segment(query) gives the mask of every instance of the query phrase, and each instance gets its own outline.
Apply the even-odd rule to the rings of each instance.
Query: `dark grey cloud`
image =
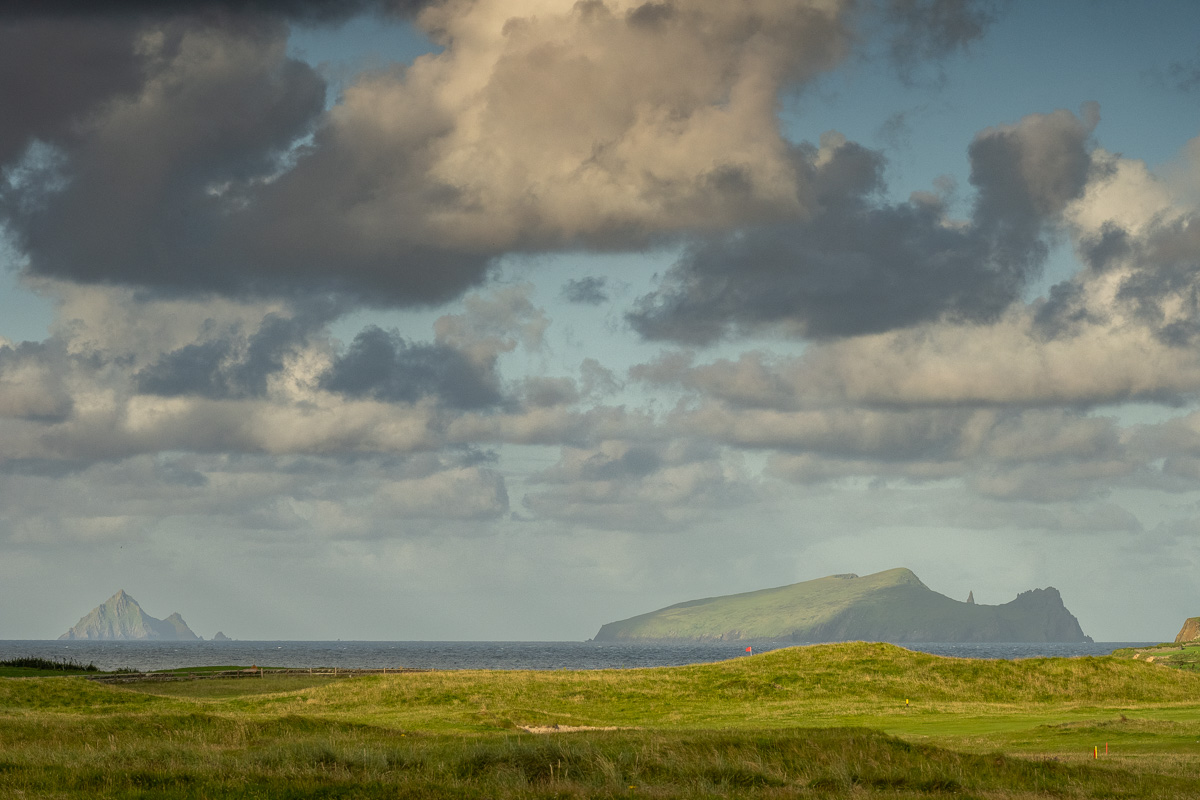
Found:
[[[286,56],[287,20],[346,18],[373,9],[410,14],[429,2],[321,2],[317,0],[156,2],[15,3],[0,9],[0,73],[22,77],[0,84],[0,162],[14,176],[0,188],[0,220],[13,244],[28,257],[32,273],[86,283],[133,285],[168,292],[207,291],[296,295],[331,290],[379,304],[435,303],[449,299],[480,280],[491,253],[461,253],[393,238],[381,243],[345,219],[379,184],[358,182],[339,156],[305,159],[306,167],[279,193],[267,187],[300,156],[313,151],[293,149],[318,126],[327,86],[314,69]],[[429,204],[436,200],[411,177],[413,202]]]
[[[1037,274],[1046,256],[1045,228],[1084,187],[1092,163],[1086,146],[1092,125],[1067,112],[1028,117],[1018,125],[985,131],[970,145],[971,181],[977,192],[969,225],[948,224],[942,202],[932,194],[894,205],[877,201],[884,163],[881,155],[853,143],[841,143],[812,174],[820,205],[811,219],[748,229],[692,242],[655,291],[641,298],[627,318],[642,337],[705,345],[727,335],[776,325],[809,338],[831,338],[886,331],[940,318],[982,322],[993,320],[1018,297],[1030,277]]]
[[[563,286],[562,295],[567,302],[590,305],[599,305],[608,301],[609,297],[606,291],[607,278],[599,276],[590,276],[578,279],[571,279]]]
[[[890,28],[890,55],[904,75],[919,64],[947,56],[982,38],[990,24],[994,23],[1002,4],[993,0],[883,0],[883,17]]]
[[[1200,59],[1183,62],[1173,62],[1168,68],[1168,74],[1172,82],[1177,89],[1184,92],[1192,92],[1200,89]]]
[[[599,454],[593,456],[583,463],[579,478],[585,480],[608,480],[641,479],[658,471],[663,466],[663,460],[653,448],[645,447],[632,447],[618,457],[609,457]]]
[[[631,25],[652,28],[662,24],[673,16],[675,12],[674,4],[670,2],[645,2],[627,12],[626,18]]]
[[[1081,238],[1079,248],[1087,265],[1095,272],[1104,272],[1118,259],[1130,255],[1132,245],[1129,234],[1125,229],[1110,221],[1103,224],[1099,235],[1091,237],[1086,236]]]
[[[207,397],[226,397],[240,393],[230,382],[225,372],[225,365],[232,352],[232,343],[225,338],[206,342],[190,344],[166,354],[154,364],[142,369],[134,377],[138,392],[163,396],[197,395]]]
[[[0,4],[0,74],[21,77],[0,83],[0,164],[9,164],[34,139],[58,143],[103,103],[129,95],[141,86],[148,64],[137,48],[137,38],[152,23],[245,25],[248,17],[261,20],[282,18],[304,22],[336,22],[371,11],[410,15],[430,4],[429,0],[14,0]]]
[[[799,13],[793,3],[755,5],[642,3],[619,25],[606,4],[569,5],[539,18],[521,6],[513,11],[547,47],[512,40],[500,24],[476,31],[491,43],[462,34],[476,24],[471,4],[433,3],[425,23],[431,35],[450,44],[445,58],[414,71],[400,65],[356,77],[334,114],[322,114],[327,87],[311,68],[286,56],[286,20],[358,13],[371,6],[408,12],[429,4],[205,1],[164,5],[130,1],[105,5],[60,2],[43,7],[44,18],[71,22],[119,19],[141,24],[135,62],[139,83],[103,94],[91,113],[72,107],[71,135],[52,140],[40,163],[30,163],[0,200],[6,231],[34,273],[78,282],[150,287],[164,292],[289,293],[336,290],[370,304],[399,306],[444,303],[481,281],[492,259],[505,252],[581,247],[630,248],[682,231],[792,213],[798,204],[781,177],[774,110],[753,100],[728,130],[729,115],[701,113],[726,103],[740,82],[774,91],[787,80],[805,81],[838,63],[849,32],[841,13]],[[664,147],[677,151],[675,119],[686,119],[690,137],[722,152],[690,148],[685,159],[663,159]],[[464,47],[497,47],[506,54],[493,65],[454,49],[456,40]],[[578,36],[591,55],[581,60],[553,43]],[[644,131],[643,106],[670,110]],[[478,84],[467,99],[445,88]],[[29,20],[31,4],[9,13]],[[27,142],[32,134],[22,129],[13,141]],[[561,97],[547,104],[547,90]]]
[[[435,397],[446,406],[457,409],[479,409],[496,405],[502,399],[495,374],[472,363],[461,351],[443,344],[409,343],[396,334],[371,325],[360,332],[320,380],[321,388],[351,397],[369,397],[389,402],[414,402],[425,397]],[[227,335],[192,343],[166,354],[134,375],[135,388],[141,393],[175,397],[196,396],[214,399],[233,399],[266,396],[269,380],[284,369],[286,358],[305,346],[315,327],[313,318],[287,318],[268,314],[259,328],[248,336],[235,331]]]
[[[437,0],[7,0],[0,8],[0,19],[83,17],[87,18],[132,16],[160,18],[173,16],[220,13],[227,14],[282,17],[305,22],[327,22],[344,20],[361,13],[376,11],[401,15],[410,15]]]
[[[44,145],[0,195],[0,222],[34,274],[73,281],[147,287],[166,293],[283,294],[335,291],[367,304],[406,306],[447,302],[481,281],[494,258],[504,253],[579,247],[629,249],[689,230],[714,230],[806,212],[809,186],[790,171],[770,105],[753,102],[733,115],[700,113],[724,105],[742,82],[779,92],[788,82],[805,82],[839,63],[851,26],[842,13],[802,13],[790,3],[756,6],[646,2],[627,10],[624,24],[607,24],[612,11],[605,3],[569,4],[558,14],[524,17],[530,37],[545,37],[547,48],[513,42],[500,27],[481,32],[506,54],[492,66],[448,47],[447,58],[412,71],[401,65],[358,76],[335,113],[323,114],[327,85],[310,66],[286,56],[287,23],[333,21],[372,11],[405,15],[428,7],[427,28],[440,40],[471,42],[455,26],[472,24],[469,4],[397,0],[204,0],[35,3],[29,0],[0,11],[0,28],[59,23],[64,30],[113,25],[113,32],[78,50],[55,39],[44,52],[64,52],[69,73],[45,79],[38,95],[14,99],[13,123],[0,123],[0,158],[11,162],[35,139]],[[982,34],[986,6],[966,0],[890,0],[883,6],[905,52],[931,57]],[[548,69],[543,58],[564,35],[588,44],[584,60],[562,52]],[[663,159],[677,136],[674,119],[687,120],[688,158]],[[643,106],[664,109],[649,132],[640,129]],[[467,100],[443,88],[462,84],[482,87]],[[53,76],[40,48],[23,57]],[[600,296],[580,285],[584,303]],[[545,103],[547,91],[562,93],[559,102]]]
[[[1086,307],[1084,289],[1078,282],[1067,281],[1051,286],[1049,297],[1038,306],[1034,314],[1033,325],[1036,332],[1047,339],[1053,339],[1074,334],[1084,325],[1102,321]]]
[[[568,378],[528,377],[522,381],[522,398],[525,404],[535,407],[548,408],[573,404],[579,401],[580,395],[574,380]]]
[[[304,344],[312,326],[312,320],[268,315],[257,331],[248,337],[232,335],[190,344],[165,354],[156,362],[138,371],[133,377],[138,392],[163,396],[198,396],[219,399],[256,397],[265,395],[269,378],[283,369],[285,358]]]
[[[68,136],[52,143],[59,158],[30,166],[27,178],[0,196],[12,240],[29,256],[35,273],[84,282],[108,282],[232,289],[245,282],[236,259],[222,257],[220,231],[240,189],[276,172],[285,151],[311,127],[324,105],[325,84],[313,69],[285,55],[286,26],[281,23],[248,22],[199,26],[172,23],[157,29],[139,64],[147,73],[139,90],[107,103]]]
[[[369,397],[388,402],[414,402],[426,397],[434,397],[447,406],[458,409],[481,409],[499,404],[502,398],[493,375],[474,364],[459,350],[442,344],[408,343],[396,333],[370,326],[358,334],[348,349],[321,379],[322,388],[352,397]]]
[[[9,76],[0,82],[0,165],[12,164],[34,139],[52,142],[60,141],[69,134],[71,126],[111,97],[135,90],[141,83],[141,63],[134,51],[136,27],[119,21],[31,20],[5,21],[0,11],[0,75]]]
[[[427,180],[427,148],[440,131],[423,130],[413,138],[390,134],[348,142],[342,133],[329,126],[317,128],[312,146],[306,147],[295,166],[277,180],[256,190],[244,213],[235,215],[223,235],[239,266],[229,276],[276,292],[280,286],[331,290],[358,297],[364,304],[393,305],[438,304],[452,299],[481,282],[497,250],[427,243],[426,215],[455,212],[471,202],[452,187]],[[421,123],[422,127],[439,125],[437,119]]]
[[[30,60],[36,94],[6,87],[8,105],[20,112],[0,119],[0,154],[11,164],[35,138],[45,146],[17,172],[19,179],[0,189],[0,219],[36,274],[79,282],[133,285],[169,293],[204,292],[305,295],[333,290],[370,304],[438,303],[453,298],[482,278],[492,253],[453,250],[413,241],[413,224],[404,215],[373,232],[363,231],[355,211],[380,189],[378,164],[365,165],[353,149],[329,143],[329,132],[318,129],[327,85],[312,67],[286,56],[287,25],[264,17],[206,20],[170,20],[150,28],[93,21],[0,26],[0,44],[6,31],[36,27],[32,51],[0,52],[0,62],[21,56]],[[413,217],[456,200],[452,192],[423,184],[419,142],[400,141],[378,156],[387,163]],[[65,74],[40,61],[40,49],[62,56]],[[314,144],[295,149],[304,137],[316,131]],[[149,36],[135,52],[134,35]],[[12,74],[26,71],[14,61]]]

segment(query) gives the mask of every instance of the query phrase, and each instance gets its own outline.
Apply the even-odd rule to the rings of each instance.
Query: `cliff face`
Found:
[[[1194,617],[1186,620],[1180,632],[1175,639],[1175,643],[1185,643],[1200,640],[1200,617]]]
[[[929,589],[908,569],[897,569],[866,576],[839,575],[773,589],[688,602],[603,626],[595,640],[638,640],[787,639],[798,642],[848,641],[853,640],[904,642],[1090,642],[1064,604],[1058,591],[1052,587],[1024,592],[1007,604],[992,606],[956,601]]]
[[[82,618],[77,624],[58,638],[62,640],[80,639],[109,640],[152,639],[157,640],[199,640],[177,612],[164,620],[160,620],[146,614],[132,597],[120,590],[114,596]]]

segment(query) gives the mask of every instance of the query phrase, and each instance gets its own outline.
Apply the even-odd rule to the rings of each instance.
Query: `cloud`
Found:
[[[537,407],[551,407],[567,405],[571,405],[579,401],[580,397],[575,381],[569,378],[527,377],[522,381],[522,388],[521,397],[527,404]]]
[[[409,539],[466,523],[494,519],[508,512],[508,498],[503,477],[487,466],[456,463],[454,458],[425,455],[348,460],[336,457],[283,457],[182,454],[143,454],[116,462],[101,462],[63,475],[42,475],[20,471],[0,471],[0,524],[6,544],[25,546],[143,541],[168,518],[185,529],[196,524],[208,532],[208,546],[223,535],[245,541],[248,535],[281,548],[291,542],[298,546],[331,539]]]
[[[143,368],[134,375],[137,391],[167,397],[190,395],[212,398],[233,398],[262,396],[267,393],[269,379],[284,370],[287,362],[303,346],[312,321],[269,314],[253,334],[245,337],[233,335],[189,344],[165,354],[156,362]]]
[[[898,480],[913,484],[952,481],[961,482],[977,496],[1007,501],[1047,503],[1096,499],[1151,466],[1141,453],[1131,451],[1112,420],[1059,411],[1025,411],[1002,414],[979,412],[953,414],[920,412],[886,415],[861,411],[849,411],[836,415],[828,412],[830,434],[823,437],[817,414],[778,415],[769,431],[775,435],[774,444],[758,438],[756,444],[780,449],[770,457],[769,473],[802,484],[832,483],[847,479]],[[763,414],[756,414],[743,421],[742,427],[725,426],[735,435],[750,430]],[[694,423],[713,425],[711,418]]]
[[[891,28],[889,45],[891,57],[902,70],[902,75],[907,75],[917,66],[967,48],[973,42],[982,38],[988,26],[996,20],[997,4],[988,0],[887,0],[883,5],[884,19]]]
[[[533,285],[525,283],[504,287],[495,287],[491,291],[472,293],[463,300],[463,313],[443,315],[434,322],[436,342],[460,349],[477,364],[490,367],[501,354],[511,352],[520,346],[531,352],[536,352],[542,347],[544,334],[550,322],[543,310],[535,306],[531,299]]]
[[[22,180],[6,190],[3,209],[11,237],[35,274],[79,281],[156,287],[162,290],[279,293],[333,290],[370,304],[412,305],[445,302],[481,281],[493,257],[505,252],[576,246],[634,248],[657,236],[799,214],[809,203],[793,150],[780,134],[775,105],[783,86],[808,81],[843,58],[851,42],[842,2],[816,7],[794,0],[765,0],[735,5],[712,0],[683,6],[593,1],[553,10],[529,0],[515,4],[479,0],[427,6],[416,23],[446,47],[442,53],[358,76],[333,110],[323,113],[325,85],[311,68],[286,56],[286,25],[263,16],[181,16],[140,22],[127,52],[111,46],[120,69],[40,124],[15,131],[9,149],[80,122],[22,165]],[[260,6],[299,13],[310,4]]]
[[[64,374],[70,357],[58,343],[43,343],[23,342],[15,345],[0,343],[0,418],[12,418],[37,422],[58,422],[68,418],[73,408],[73,400]]]
[[[769,454],[769,474],[799,484],[826,484],[858,479],[926,484],[952,481],[978,495],[1011,501],[1050,502],[1095,498],[1116,485],[1133,486],[1158,473],[1158,462],[1178,451],[1143,433],[1135,438],[1112,417],[1098,416],[1087,408],[1113,398],[1098,393],[1120,391],[1128,398],[1131,379],[1144,380],[1146,394],[1165,394],[1164,371],[1180,392],[1200,390],[1195,358],[1185,356],[1191,371],[1168,370],[1146,356],[1153,337],[1093,341],[1090,336],[1050,344],[1030,334],[1027,326],[1016,334],[1025,338],[1029,354],[1008,360],[1019,352],[996,326],[932,326],[921,331],[872,336],[813,346],[800,358],[777,358],[757,351],[697,365],[694,354],[679,351],[630,370],[633,380],[681,392],[681,398],[662,424],[673,436],[711,442],[737,450],[759,450]],[[962,350],[948,364],[940,347],[951,345]],[[1178,350],[1158,343],[1157,355],[1176,359]],[[1187,439],[1176,433],[1169,438],[1180,444]]]
[[[500,370],[500,357],[521,347],[534,354],[541,348],[548,319],[529,299],[531,286],[518,284],[463,298],[463,313],[439,316],[433,341],[411,341],[376,326],[367,326],[345,347],[333,339],[328,326],[344,308],[336,303],[251,303],[210,297],[183,299],[147,298],[132,290],[87,288],[60,282],[45,289],[60,292],[59,319],[46,343],[0,344],[0,462],[47,474],[83,469],[96,462],[118,461],[156,452],[345,456],[454,452],[490,443],[587,444],[614,433],[647,430],[646,415],[603,406],[581,409],[580,385],[593,404],[622,386],[611,372],[592,359],[581,364],[578,378],[530,375],[505,382]]]
[[[698,240],[689,245],[655,291],[642,297],[628,319],[642,337],[704,346],[726,336],[771,330],[809,338],[837,338],[886,331],[942,319],[984,323],[993,321],[1019,297],[1028,279],[1038,273],[1047,252],[1041,235],[1083,191],[1091,164],[1086,144],[1095,120],[1092,110],[1087,121],[1062,111],[1025,117],[1019,124],[981,131],[969,148],[976,198],[971,222],[959,225],[948,219],[942,201],[933,195],[918,194],[906,203],[887,205],[875,199],[882,186],[883,157],[833,134],[824,136],[812,178],[821,205],[807,221],[781,223]]]
[[[323,389],[352,397],[371,397],[380,401],[412,403],[430,396],[453,408],[476,409],[497,405],[501,399],[495,375],[481,370],[459,351],[445,345],[407,343],[397,333],[370,326],[357,335],[346,352],[337,358],[320,380]]]
[[[571,279],[563,286],[562,295],[568,302],[589,305],[599,305],[607,302],[609,298],[606,289],[606,278],[599,276],[590,276],[580,279]]]
[[[414,518],[431,518],[465,520],[484,520],[499,517],[508,511],[509,501],[503,477],[494,470],[471,467],[440,472],[422,478],[391,482],[380,489],[379,496],[383,507],[379,510],[400,520],[398,527],[403,528],[405,519]]]
[[[841,63],[854,45],[854,3],[776,0],[643,3],[637,0],[594,0],[551,7],[537,1],[460,0],[440,3],[295,0],[205,0],[168,6],[132,0],[84,14],[85,3],[58,0],[33,18],[19,5],[0,18],[0,35],[20,40],[22,26],[37,29],[12,66],[34,77],[38,91],[14,98],[20,122],[0,126],[0,160],[27,154],[0,201],[9,235],[34,274],[82,282],[152,287],[161,291],[294,296],[334,291],[367,305],[413,306],[447,302],[480,283],[501,254],[582,248],[631,249],[686,234],[812,218],[848,171],[876,169],[845,153],[816,180],[815,151],[784,140],[777,115],[780,96]],[[312,68],[286,56],[287,21],[326,22],[371,10],[404,14],[444,48],[440,53],[365,72],[348,84],[337,106],[324,111],[326,85]],[[977,37],[988,15],[975,3],[891,1],[885,9],[910,50],[925,58]],[[931,226],[930,215],[913,206],[876,222],[914,230]],[[40,53],[60,53],[68,69],[54,72]],[[900,312],[901,321],[954,303]],[[593,303],[601,286],[574,289]],[[791,242],[774,245],[786,259]]]
[[[1059,338],[1077,336],[1095,326],[1134,328],[1147,331],[1164,344],[1179,348],[1190,347],[1200,333],[1200,304],[1195,291],[1200,253],[1200,195],[1194,191],[1194,177],[1200,173],[1200,150],[1192,141],[1162,175],[1151,174],[1144,163],[1103,153],[1096,157],[1104,166],[1103,173],[1089,184],[1086,194],[1068,207],[1068,219],[1085,269],[1053,288],[1049,301],[1039,311],[1039,322],[1045,335]]]
[[[614,394],[624,388],[625,384],[618,379],[614,372],[605,367],[597,360],[593,358],[585,358],[580,365],[580,382],[582,391],[585,396],[595,399],[602,398]]]
[[[280,23],[250,21],[236,24],[196,25],[169,23],[140,30],[137,40],[138,65],[146,74],[137,91],[110,97],[66,138],[51,144],[53,157],[25,164],[28,177],[2,195],[10,234],[37,274],[78,281],[196,289],[231,289],[267,276],[243,277],[244,260],[222,243],[225,218],[239,193],[278,170],[284,154],[309,128],[323,107],[325,84],[310,67],[286,57],[286,27]]]
[[[1172,62],[1168,68],[1169,77],[1177,89],[1183,92],[1190,92],[1200,89],[1200,61],[1193,60],[1184,62]]]
[[[751,483],[735,464],[724,462],[718,449],[698,442],[664,442],[608,440],[593,448],[564,448],[557,464],[528,479],[533,488],[522,501],[525,508],[542,518],[587,525],[601,529],[652,530],[679,530],[717,513],[750,501],[755,493]]]
[[[373,10],[392,14],[411,15],[437,0],[182,0],[178,2],[163,2],[159,0],[40,0],[9,0],[0,11],[0,20],[32,18],[104,18],[138,17],[160,18],[166,16],[219,14],[284,17],[302,22],[328,22],[344,20],[352,16]]]
[[[70,136],[72,127],[113,97],[134,91],[139,85],[141,62],[135,51],[136,27],[123,20],[81,20],[35,19],[7,21],[0,10],[0,74],[21,76],[20,80],[0,81],[0,107],[5,110],[0,123],[0,165],[12,165],[33,141],[59,142]]]

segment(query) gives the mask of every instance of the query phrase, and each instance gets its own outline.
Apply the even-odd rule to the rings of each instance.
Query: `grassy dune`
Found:
[[[107,687],[75,677],[0,680],[0,797],[206,798],[211,797],[741,797],[1134,797],[1191,798],[1200,796],[1200,675],[1130,659],[1102,658],[987,661],[939,658],[883,644],[850,643],[783,650],[718,664],[628,671],[534,672],[435,672],[339,679],[290,675]],[[533,735],[524,728],[556,726],[594,729]],[[1108,743],[1109,756],[1092,760],[1093,748]]]

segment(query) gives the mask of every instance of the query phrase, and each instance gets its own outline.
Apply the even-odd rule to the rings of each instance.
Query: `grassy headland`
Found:
[[[622,671],[495,672],[450,671],[335,679],[297,675],[109,686],[79,678],[0,680],[0,796],[50,797],[617,797],[774,796],[1145,797],[1200,797],[1200,675],[1130,659],[1097,658],[990,661],[941,658],[882,644],[849,643],[783,650],[718,664]],[[1109,756],[1093,760],[1093,748],[1107,745]]]

